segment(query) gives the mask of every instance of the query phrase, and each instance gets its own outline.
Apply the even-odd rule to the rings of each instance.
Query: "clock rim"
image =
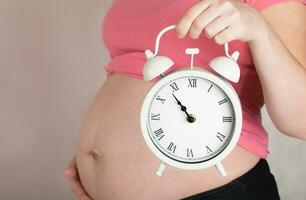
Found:
[[[242,112],[240,100],[235,90],[229,82],[228,82],[222,77],[212,73],[205,69],[195,66],[194,65],[193,69],[180,69],[168,74],[163,77],[152,86],[147,94],[144,99],[141,107],[140,118],[141,131],[145,141],[150,150],[163,162],[169,165],[177,168],[190,170],[206,168],[217,164],[221,162],[224,158],[230,154],[235,147],[239,139],[241,133],[242,127]],[[228,97],[232,104],[234,112],[235,118],[235,124],[233,128],[233,132],[232,137],[226,147],[218,154],[212,158],[208,160],[202,162],[194,163],[188,163],[182,162],[175,160],[161,152],[155,145],[151,139],[149,135],[150,134],[147,128],[147,115],[151,100],[159,89],[166,84],[173,80],[179,78],[186,77],[188,76],[195,76],[204,78],[212,82],[222,89],[223,91]]]

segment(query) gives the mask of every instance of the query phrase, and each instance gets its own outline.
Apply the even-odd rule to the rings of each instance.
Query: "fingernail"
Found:
[[[67,172],[65,170],[64,175],[66,177],[68,177]]]
[[[177,37],[181,39],[183,38],[183,36],[179,34],[177,34]]]
[[[69,170],[65,170],[64,172],[64,176],[69,177],[70,175],[70,171]]]

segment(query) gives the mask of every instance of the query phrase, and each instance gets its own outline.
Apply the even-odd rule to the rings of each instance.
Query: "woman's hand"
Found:
[[[269,32],[268,24],[261,15],[261,14],[251,7],[239,0],[202,0],[187,10],[187,11],[181,18],[177,24],[177,28],[176,28],[178,37],[183,38],[189,31],[189,36],[193,39],[197,39],[203,31],[208,38],[213,38],[217,44],[223,44],[235,40],[239,40],[245,42],[256,42],[262,40],[259,38],[266,36]]]
[[[306,83],[305,36],[306,29],[305,24],[306,15],[304,3],[293,2],[289,2],[273,5],[259,13],[251,7],[239,0],[201,0],[187,11],[178,22],[176,30],[178,35],[184,36],[189,32],[190,37],[194,39],[198,38],[201,33],[205,32],[208,37],[214,39],[216,43],[221,44],[235,40],[239,40],[244,42],[248,42],[250,49],[254,65],[262,86],[264,101],[268,112],[273,122],[279,130],[289,136],[300,138],[306,140],[306,136],[305,132],[306,126],[306,112],[300,112],[306,108],[306,98],[305,87]]]
[[[80,180],[77,168],[76,161],[75,157],[73,157],[68,166],[64,172],[64,176],[69,180],[69,182],[71,189],[80,200],[92,200],[86,192],[82,185],[81,181]]]

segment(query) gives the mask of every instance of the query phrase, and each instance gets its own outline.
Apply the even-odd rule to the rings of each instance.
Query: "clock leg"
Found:
[[[162,176],[162,174],[166,167],[166,164],[161,162],[159,167],[156,173],[157,176]]]
[[[227,176],[227,173],[224,168],[222,164],[220,163],[222,162],[218,163],[215,165],[217,169],[221,175],[221,176],[225,177],[223,176]]]

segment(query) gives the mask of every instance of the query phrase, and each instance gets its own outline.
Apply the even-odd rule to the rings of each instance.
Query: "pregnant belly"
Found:
[[[187,171],[178,169],[168,166],[162,177],[154,175],[160,163],[160,162],[147,147],[140,132],[139,117],[142,102],[152,83],[142,81],[118,74],[113,73],[103,84],[93,102],[90,106],[87,114],[81,127],[78,139],[76,154],[77,164],[81,180],[86,190],[92,198],[96,200],[109,199],[139,199],[143,200],[156,199],[178,199],[215,188],[225,184],[245,173],[250,169],[258,162],[259,158],[246,150],[237,145],[234,151],[222,162],[229,175],[222,178],[214,167],[193,171]]]

